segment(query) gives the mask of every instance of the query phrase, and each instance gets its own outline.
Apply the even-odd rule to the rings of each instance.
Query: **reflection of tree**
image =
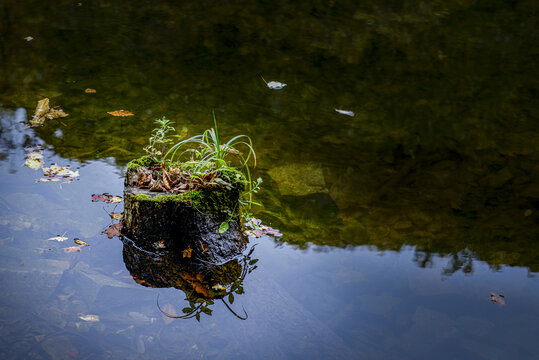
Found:
[[[193,318],[200,320],[200,314],[204,313],[208,315],[212,314],[211,306],[219,299],[233,315],[241,319],[247,319],[247,314],[244,309],[244,315],[240,315],[230,307],[234,303],[235,295],[240,295],[244,293],[243,282],[246,276],[257,268],[257,259],[251,259],[255,246],[251,247],[248,253],[222,264],[213,264],[206,262],[196,263],[184,261],[181,252],[177,254],[171,251],[159,254],[150,252],[137,247],[131,240],[123,238],[124,248],[123,252],[125,264],[136,282],[143,286],[154,287],[174,287],[183,291],[186,295],[185,300],[190,304],[182,309],[183,315],[177,316],[169,314],[162,309],[157,299],[157,305],[163,314],[170,317],[186,319]]]
[[[465,249],[457,253],[453,254],[449,262],[444,269],[443,272],[444,275],[451,275],[458,271],[462,271],[465,275],[471,275],[473,272],[473,261],[475,257],[473,253],[467,249]]]
[[[242,270],[240,276],[235,279],[232,283],[225,286],[219,284],[212,287],[215,291],[214,294],[205,296],[197,291],[196,287],[186,292],[186,296],[185,300],[189,302],[189,306],[182,309],[183,315],[177,316],[169,314],[162,310],[157,299],[157,305],[160,311],[166,316],[172,318],[176,318],[187,319],[195,317],[199,322],[201,312],[211,316],[212,310],[208,307],[214,304],[214,300],[220,300],[234,316],[242,320],[246,320],[248,316],[243,308],[244,316],[238,315],[231,307],[235,299],[234,294],[240,295],[244,293],[243,284],[246,275],[250,273],[257,268],[256,264],[259,259],[250,259],[255,247],[253,246],[248,253],[242,257],[239,261]],[[213,265],[217,267],[219,265]]]

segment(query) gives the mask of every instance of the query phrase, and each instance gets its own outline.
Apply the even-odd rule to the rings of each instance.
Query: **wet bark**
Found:
[[[224,211],[213,210],[208,212],[198,208],[188,201],[179,201],[169,194],[170,200],[165,199],[167,195],[138,188],[134,186],[126,186],[124,190],[125,207],[124,212],[124,227],[122,232],[138,246],[146,250],[154,252],[171,252],[181,253],[185,250],[191,249],[189,258],[194,261],[222,264],[241,254],[247,241],[241,230],[240,220],[230,220],[230,214]],[[218,227],[225,221],[229,221],[229,227],[227,231],[221,234]],[[161,196],[159,201],[153,200],[155,196]],[[142,194],[148,196],[136,196]]]

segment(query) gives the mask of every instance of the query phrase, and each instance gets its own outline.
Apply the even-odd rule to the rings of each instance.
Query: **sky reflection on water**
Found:
[[[166,358],[289,358],[532,359],[539,350],[534,337],[539,324],[538,243],[539,155],[537,145],[533,20],[530,3],[406,2],[402,4],[340,1],[327,3],[283,2],[277,8],[254,3],[222,4],[160,2],[151,6],[129,2],[55,3],[5,1],[0,9],[0,126],[0,263],[2,294],[0,298],[0,357],[41,359]],[[212,316],[169,322],[157,309],[156,302],[179,313],[187,304],[183,290],[146,287],[135,281],[124,262],[122,242],[101,232],[112,223],[107,212],[120,212],[123,206],[91,202],[91,194],[123,192],[123,169],[127,161],[141,154],[154,120],[166,116],[175,121],[179,133],[193,135],[210,126],[212,109],[216,114],[223,134],[245,133],[252,137],[260,160],[256,175],[265,179],[256,216],[285,233],[281,240],[265,237],[254,240],[258,268],[244,279],[245,294],[237,295],[231,308],[249,313],[247,321],[238,320],[221,302],[214,303]],[[81,174],[71,183],[36,183],[43,173],[25,166],[25,147],[43,146],[44,164],[70,165]],[[32,129],[21,123],[29,119],[38,100],[46,96],[71,116]],[[89,243],[78,252],[66,253],[63,248],[73,245],[73,237]],[[107,112],[122,109],[133,111],[133,118],[112,118]],[[281,91],[268,88],[261,78],[288,83]],[[505,295],[505,306],[491,302],[491,293]],[[46,239],[63,234],[70,239],[63,244]],[[99,322],[84,321],[84,315],[99,315]],[[339,113],[335,109],[354,111],[354,117]],[[95,94],[83,93],[86,88],[98,89]]]

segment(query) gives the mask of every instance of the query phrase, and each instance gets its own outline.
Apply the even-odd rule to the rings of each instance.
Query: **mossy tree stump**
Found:
[[[242,173],[232,168],[220,171],[219,178],[202,184],[187,189],[182,185],[183,190],[157,191],[140,188],[141,178],[151,176],[149,183],[159,182],[163,170],[148,157],[143,157],[129,163],[125,178],[124,199],[125,203],[123,233],[143,249],[154,252],[165,252],[169,251],[180,252],[193,261],[201,260],[215,264],[221,264],[240,254],[245,247],[246,239],[242,233],[239,218],[239,198],[246,185],[246,180]],[[222,233],[218,232],[223,222],[228,222],[228,229]],[[174,176],[167,173],[168,178],[177,181]]]

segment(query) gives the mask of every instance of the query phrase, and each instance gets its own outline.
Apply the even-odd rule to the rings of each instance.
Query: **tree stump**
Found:
[[[247,241],[241,230],[239,218],[239,198],[245,187],[245,177],[238,171],[231,168],[230,172],[220,177],[227,179],[200,185],[178,193],[173,192],[153,191],[139,187],[141,177],[150,176],[151,183],[160,181],[163,170],[155,169],[155,165],[147,156],[133,161],[129,164],[125,177],[124,200],[124,222],[122,232],[138,246],[148,251],[162,253],[171,251],[183,254],[182,258],[214,264],[222,264],[241,254]],[[219,230],[224,221],[228,223],[228,229],[220,234]]]

